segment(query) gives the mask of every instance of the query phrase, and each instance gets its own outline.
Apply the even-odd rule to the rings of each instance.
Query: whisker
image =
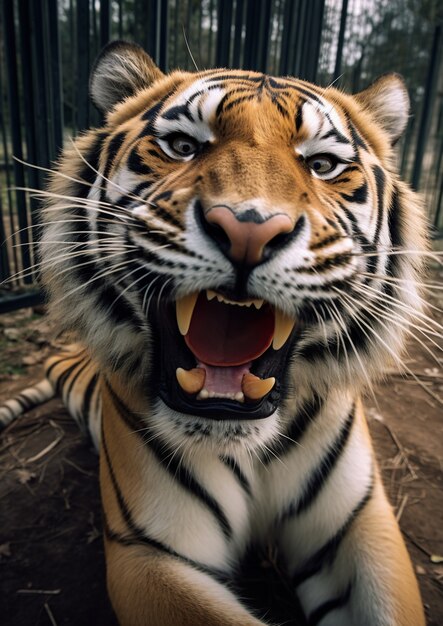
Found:
[[[71,139],[71,143],[74,149],[83,162],[94,172],[104,180],[110,184],[121,192],[126,196],[131,198],[138,202],[142,202],[150,205],[155,207],[156,206],[153,202],[146,200],[140,196],[133,194],[127,189],[116,183],[110,179],[106,177],[90,164],[81,153],[78,148],[75,142]]]

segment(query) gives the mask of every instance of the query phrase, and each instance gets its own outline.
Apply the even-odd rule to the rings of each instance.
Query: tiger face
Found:
[[[291,78],[277,78],[253,72],[221,69],[195,73],[175,72],[165,77],[139,47],[119,42],[108,47],[98,60],[91,79],[91,98],[106,115],[105,127],[83,135],[65,155],[53,179],[42,248],[45,280],[63,325],[74,329],[106,369],[119,372],[135,391],[143,394],[158,429],[196,442],[266,444],[298,408],[333,390],[358,390],[378,374],[388,358],[397,359],[411,315],[421,307],[416,279],[420,268],[420,254],[402,255],[401,251],[423,249],[424,227],[415,195],[396,178],[391,148],[406,124],[409,103],[402,80],[395,75],[385,76],[365,91],[353,97]]]

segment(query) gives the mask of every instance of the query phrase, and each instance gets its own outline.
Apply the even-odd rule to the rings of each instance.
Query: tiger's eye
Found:
[[[190,137],[184,134],[178,134],[170,137],[168,141],[170,148],[179,156],[185,156],[183,157],[194,155],[198,151],[199,145],[197,141]]]
[[[330,157],[326,156],[312,156],[306,160],[307,165],[317,174],[326,174],[330,172],[334,169],[336,164]]]

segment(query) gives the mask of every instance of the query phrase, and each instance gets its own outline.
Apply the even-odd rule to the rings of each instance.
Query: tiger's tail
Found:
[[[37,406],[46,402],[51,399],[56,395],[56,391],[49,379],[45,378],[33,386],[25,389],[12,398],[6,401],[0,408],[0,432],[13,421],[21,415]]]

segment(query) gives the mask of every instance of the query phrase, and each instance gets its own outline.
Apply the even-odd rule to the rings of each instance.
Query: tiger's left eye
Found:
[[[184,134],[176,134],[167,138],[168,144],[170,148],[177,156],[186,157],[193,156],[198,152],[199,148],[199,143],[194,139]]]
[[[316,156],[313,156],[305,160],[307,164],[316,174],[326,174],[331,172],[336,166],[336,161],[330,157],[325,155],[320,155]]]

